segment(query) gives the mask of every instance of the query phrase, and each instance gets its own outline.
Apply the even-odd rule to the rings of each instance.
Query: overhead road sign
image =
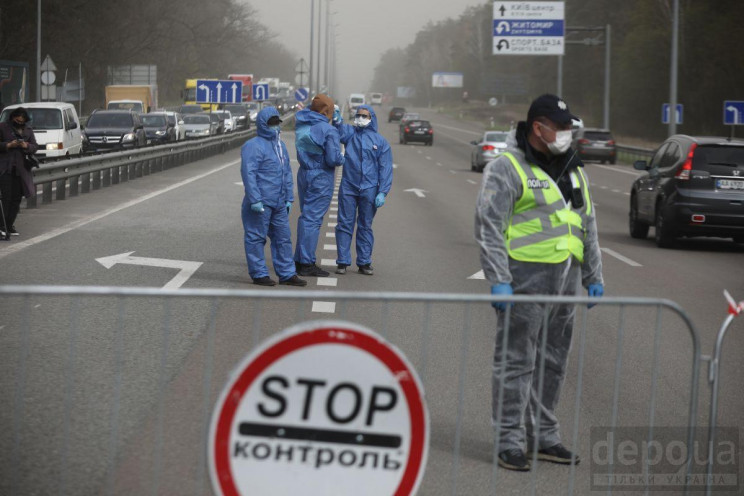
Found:
[[[242,100],[242,91],[243,85],[241,81],[227,80],[197,80],[196,85],[196,103],[207,103],[211,104],[230,103],[240,103]]]
[[[255,101],[261,101],[269,99],[270,95],[269,88],[269,83],[262,83],[260,84],[253,84],[252,88],[253,90],[252,99]]]
[[[497,55],[563,55],[565,44],[565,1],[493,1],[493,47],[492,54]]]
[[[306,101],[309,95],[309,89],[304,87],[301,87],[296,89],[294,94],[296,101],[301,102],[302,102]]]
[[[212,416],[208,446],[208,461],[213,488],[216,495],[267,494],[274,496],[329,494],[367,496],[415,494],[423,476],[428,450],[429,421],[422,386],[413,368],[400,351],[373,331],[348,322],[334,321],[316,321],[299,324],[269,338],[243,360],[229,379],[217,402]]]
[[[723,112],[723,121],[724,125],[744,125],[744,101],[724,101]]]
[[[662,106],[662,124],[669,124],[670,120],[670,104],[665,102]],[[679,103],[676,106],[676,124],[683,124],[683,104]]]

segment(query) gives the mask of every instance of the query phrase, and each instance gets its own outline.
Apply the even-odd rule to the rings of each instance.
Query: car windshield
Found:
[[[87,123],[87,128],[132,128],[132,116],[127,113],[96,113],[91,115]]]
[[[142,117],[143,125],[147,127],[166,127],[166,121],[165,116],[161,115],[143,115]]]
[[[60,110],[56,109],[28,108],[26,110],[29,116],[29,126],[36,130],[41,130],[62,129],[62,118]],[[13,110],[8,110],[4,112],[0,121],[4,122],[7,121],[7,115]]]
[[[350,99],[351,104],[363,104],[364,102],[365,101],[361,98],[354,97]]]
[[[179,112],[183,114],[186,113],[195,113],[202,112],[203,109],[202,109],[200,105],[187,105],[180,107],[180,108]]]
[[[190,114],[192,115],[186,115],[182,118],[185,124],[210,124],[210,118],[206,115],[196,115]]]
[[[502,143],[507,141],[508,133],[504,132],[491,132],[485,134],[485,138],[484,141],[489,142],[498,142]]]

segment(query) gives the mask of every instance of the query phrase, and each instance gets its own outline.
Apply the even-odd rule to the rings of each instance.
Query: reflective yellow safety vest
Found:
[[[591,213],[592,208],[587,179],[579,166],[570,173],[573,189],[580,189],[584,199],[584,206],[574,210],[565,202],[562,194],[557,185],[544,170],[534,164],[521,164],[510,152],[502,154],[509,159],[521,179],[523,192],[517,202],[505,233],[507,252],[511,258],[521,261],[541,263],[561,263],[573,255],[579,262],[583,262],[583,257],[586,220]]]

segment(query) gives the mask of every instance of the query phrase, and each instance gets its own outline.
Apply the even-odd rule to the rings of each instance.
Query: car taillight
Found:
[[[433,134],[433,129],[429,129],[428,132],[428,134]]]
[[[483,151],[490,151],[495,150],[495,147],[492,145],[483,145],[482,148]]]
[[[609,140],[605,143],[608,145],[613,145],[613,146],[615,145],[615,141],[613,140]]]
[[[410,131],[410,130],[407,126],[405,129],[404,127],[404,132],[407,133],[411,132]]]
[[[697,144],[693,143],[690,148],[685,161],[675,175],[676,178],[680,180],[689,180],[692,167],[692,162],[694,154]]]
[[[580,144],[585,145],[589,143],[589,140],[587,139],[582,139],[578,140],[579,145]]]

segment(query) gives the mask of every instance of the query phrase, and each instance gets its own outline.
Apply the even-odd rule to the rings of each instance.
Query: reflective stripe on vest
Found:
[[[584,232],[582,214],[571,209],[565,202],[558,186],[540,167],[532,165],[523,166],[510,152],[502,154],[509,159],[522,182],[522,194],[515,204],[513,213],[505,234],[508,254],[512,258],[520,261],[544,263],[561,263],[573,255],[578,261],[583,262]],[[590,204],[585,176],[580,171],[571,173],[572,184],[576,187],[580,187],[585,197],[585,206],[579,212],[590,212]]]

